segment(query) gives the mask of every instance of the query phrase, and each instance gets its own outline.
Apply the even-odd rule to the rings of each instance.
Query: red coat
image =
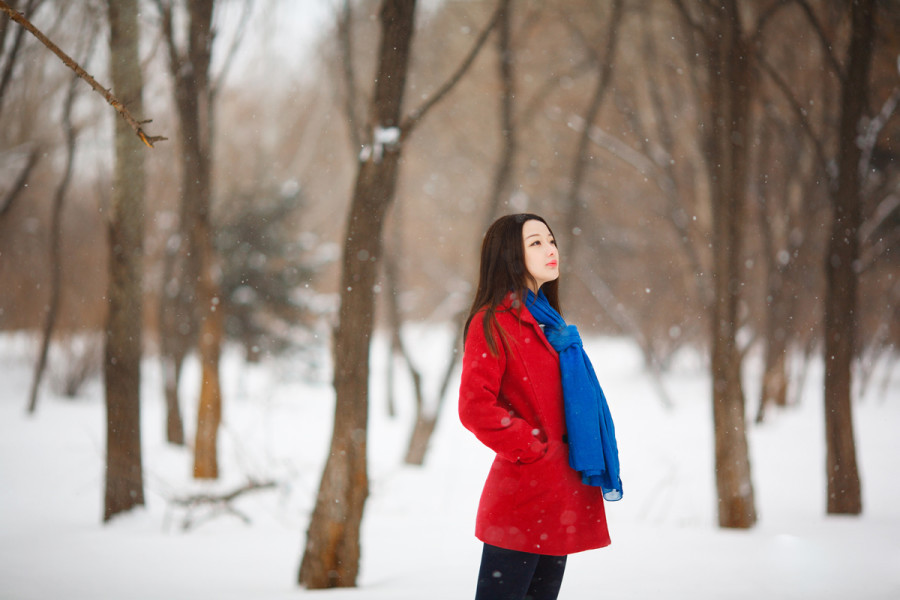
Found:
[[[497,453],[483,489],[476,520],[476,537],[486,543],[508,549],[548,555],[563,555],[610,545],[601,488],[582,484],[580,475],[569,466],[561,381],[558,355],[546,339],[534,317],[523,307],[519,318],[508,302],[496,310],[497,321],[506,333],[506,346],[495,329],[494,336],[499,355],[491,355],[483,330],[483,312],[477,313],[470,324],[465,345],[459,403],[460,421],[482,442]]]

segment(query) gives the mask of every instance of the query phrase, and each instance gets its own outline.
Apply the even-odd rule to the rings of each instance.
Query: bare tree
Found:
[[[355,586],[359,565],[359,530],[368,489],[366,458],[368,359],[373,322],[375,263],[381,255],[381,231],[388,207],[393,199],[399,164],[401,111],[413,31],[415,0],[386,0],[380,11],[382,34],[375,87],[370,107],[369,122],[372,128],[368,142],[369,154],[360,163],[347,224],[343,253],[340,314],[334,341],[334,383],[337,401],[331,448],[307,534],[306,546],[298,575],[299,583],[311,589]]]
[[[402,119],[402,107],[414,26],[415,0],[383,0],[380,11],[381,36],[364,148],[361,154],[345,231],[342,259],[339,320],[334,337],[334,384],[336,395],[335,415],[331,446],[307,534],[306,545],[298,574],[298,583],[312,589],[355,586],[359,568],[360,547],[359,534],[368,487],[366,448],[368,407],[369,348],[374,322],[375,278],[383,247],[382,232],[387,211],[394,198],[403,143],[422,119],[455,85],[467,70],[497,19],[496,14],[460,67],[421,107]]]
[[[742,277],[741,255],[748,170],[751,96],[754,85],[750,59],[765,19],[771,16],[771,12],[763,11],[748,37],[743,30],[742,7],[737,0],[703,4],[696,18],[682,0],[673,0],[689,32],[697,38],[704,73],[706,102],[703,146],[710,183],[712,215],[713,285],[711,369],[719,526],[724,527],[751,528],[757,520],[746,432],[745,401],[741,379],[742,353],[737,342],[737,332],[740,325],[738,310]]]
[[[501,88],[499,103],[501,150],[494,171],[491,187],[487,197],[485,219],[481,230],[485,230],[496,217],[504,198],[509,194],[515,161],[519,149],[515,103],[515,51],[512,41],[512,26],[513,8],[511,0],[500,0],[496,29],[497,59],[498,76]],[[464,303],[459,303],[450,319],[455,333],[450,342],[439,386],[432,401],[427,401],[421,374],[412,361],[409,350],[404,346],[400,333],[402,319],[397,305],[389,307],[394,331],[392,338],[413,380],[415,407],[414,423],[404,460],[407,464],[422,465],[450,386],[452,375],[460,357],[459,350],[462,340],[463,324],[467,307]],[[389,257],[386,261],[386,274],[389,282],[393,281],[395,289],[399,289],[396,262]],[[395,302],[396,298],[389,297],[388,302]]]
[[[140,422],[140,390],[142,342],[142,257],[144,216],[144,159],[130,127],[123,119],[116,119],[115,141],[116,155],[112,197],[108,214],[109,258],[108,319],[106,334],[104,369],[107,413],[107,455],[104,521],[144,503],[142,472]],[[108,0],[107,6],[110,29],[110,73],[116,93],[136,114],[141,114],[143,81],[138,50],[140,33],[137,0]]]
[[[210,64],[213,36],[212,22],[215,0],[188,0],[186,4],[186,48],[179,49],[172,1],[157,0],[157,6],[162,16],[163,30],[168,50],[170,71],[174,82],[175,102],[179,120],[182,174],[179,257],[181,261],[175,294],[169,296],[167,308],[176,312],[163,321],[171,326],[164,334],[176,336],[163,344],[167,400],[171,432],[177,435],[178,410],[177,393],[180,364],[196,334],[201,364],[201,384],[194,452],[194,478],[218,478],[217,441],[222,409],[219,364],[223,334],[223,317],[220,303],[217,258],[214,248],[211,217],[212,190],[211,175],[213,125],[213,88],[210,76]]]
[[[824,267],[826,284],[824,328],[825,346],[825,411],[827,494],[827,512],[835,514],[858,514],[862,511],[861,491],[852,422],[852,363],[859,350],[857,343],[858,311],[859,246],[862,221],[861,207],[867,164],[858,140],[863,120],[868,114],[869,75],[874,44],[875,2],[870,0],[853,3],[850,10],[850,38],[843,64],[834,51],[834,44],[812,6],[805,0],[795,0],[819,42],[824,64],[837,77],[839,89],[839,118],[833,156],[829,152],[827,126],[821,133],[815,130],[803,106],[774,67],[764,61],[760,61],[767,74],[786,98],[798,123],[812,147],[821,171],[826,176],[833,211]]]
[[[76,95],[78,79],[77,75],[72,77],[64,102],[62,120],[66,151],[66,157],[63,175],[55,191],[52,208],[51,221],[49,262],[50,268],[49,304],[47,309],[41,345],[33,377],[28,406],[28,412],[33,414],[37,408],[38,393],[47,362],[49,347],[58,316],[61,292],[62,266],[62,210],[71,179],[75,155],[77,133],[72,123],[71,113]]]
[[[861,121],[868,113],[868,78],[874,41],[875,0],[861,0],[851,5],[851,29],[845,69],[841,78],[841,111],[839,133],[837,188],[833,197],[833,212],[829,244],[825,259],[826,281],[825,314],[825,428],[826,435],[827,513],[832,514],[859,514],[862,510],[861,489],[856,457],[852,418],[852,365],[856,350],[858,272],[856,264],[859,258],[859,231],[861,223],[861,202],[863,178],[860,173],[861,151],[857,141]]]
[[[579,225],[582,214],[582,188],[590,161],[591,132],[603,103],[610,90],[614,69],[618,33],[621,28],[624,0],[614,0],[607,23],[607,30],[605,38],[605,47],[602,54],[589,43],[584,44],[591,57],[597,72],[596,82],[583,116],[583,127],[578,138],[577,148],[574,156],[567,201],[568,205],[568,217],[565,233],[571,237],[580,231]],[[576,251],[574,243],[568,253],[567,262],[573,265]],[[571,25],[581,39],[585,38],[573,23]]]

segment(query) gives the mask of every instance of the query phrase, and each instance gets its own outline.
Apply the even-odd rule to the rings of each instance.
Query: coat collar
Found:
[[[528,309],[524,300],[520,298],[518,292],[510,292],[504,301],[498,308],[502,311],[517,315],[520,323],[524,323],[528,325],[534,330],[536,335],[541,341],[553,354],[557,354],[556,350],[551,345],[544,334],[543,329]]]

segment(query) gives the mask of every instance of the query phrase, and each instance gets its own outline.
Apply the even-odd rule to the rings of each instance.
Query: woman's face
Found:
[[[529,220],[524,223],[522,232],[524,248],[525,265],[528,272],[536,282],[536,289],[531,290],[535,292],[546,282],[556,280],[559,276],[559,255],[555,240],[549,229],[543,222],[536,220]]]

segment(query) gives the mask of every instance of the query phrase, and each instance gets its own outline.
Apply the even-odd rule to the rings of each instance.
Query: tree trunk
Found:
[[[334,381],[336,400],[334,427],[329,457],[326,463],[307,535],[305,550],[298,574],[299,583],[311,589],[355,586],[359,569],[360,549],[359,534],[368,487],[366,456],[369,352],[373,326],[375,278],[382,249],[382,230],[387,210],[394,197],[401,151],[399,126],[413,31],[415,0],[385,0],[380,13],[382,34],[370,119],[373,135],[367,158],[360,164],[347,221],[343,253],[339,320],[334,339]],[[397,142],[391,135],[397,133]]]
[[[780,118],[772,114],[766,114],[760,128],[755,160],[758,176],[756,195],[758,199],[756,212],[762,243],[761,259],[765,269],[765,301],[762,343],[764,348],[764,364],[756,422],[762,423],[770,406],[784,407],[788,404],[787,394],[789,382],[788,361],[789,341],[795,341],[794,321],[796,286],[793,280],[797,278],[796,267],[799,242],[792,240],[791,230],[802,225],[808,228],[808,215],[813,213],[811,203],[801,194],[802,209],[792,209],[792,187],[806,175],[800,160],[804,153],[797,142],[788,142],[787,158],[781,154],[773,156],[771,149],[775,146],[776,130],[782,140],[790,134],[785,127],[772,124]],[[769,174],[778,170],[778,162],[784,170],[784,177],[774,178]]]
[[[842,84],[838,166],[839,170],[837,190],[833,202],[833,218],[826,260],[825,339],[825,428],[827,455],[827,513],[832,514],[859,514],[862,510],[860,482],[856,459],[852,419],[852,363],[856,348],[855,340],[857,316],[857,276],[855,264],[858,259],[858,232],[861,219],[860,207],[861,181],[859,169],[861,152],[856,140],[860,120],[866,113],[868,75],[871,61],[874,24],[874,0],[861,0],[852,4],[852,30],[845,72]]]
[[[180,268],[176,273],[176,263],[183,266],[185,262],[180,254],[183,238],[179,237],[177,248],[167,242],[163,263],[163,274],[159,297],[158,318],[160,353],[160,359],[166,405],[166,438],[168,442],[177,445],[185,445],[184,429],[179,391],[183,362],[195,336],[193,335],[194,321],[191,317],[191,304],[183,294],[182,275]]]
[[[195,478],[214,479],[218,477],[217,445],[218,431],[221,420],[222,410],[221,387],[219,377],[220,348],[222,344],[224,327],[222,309],[219,301],[212,236],[208,216],[198,223],[198,245],[202,252],[201,261],[202,269],[198,296],[202,319],[198,346],[201,365],[201,384],[195,444],[195,457],[193,473]]]
[[[178,292],[184,295],[182,306],[191,306],[190,317],[199,322],[199,338],[197,342],[201,366],[201,385],[198,411],[193,474],[195,478],[209,479],[218,478],[217,441],[222,409],[219,367],[222,341],[224,337],[217,263],[212,230],[211,215],[212,190],[211,175],[213,101],[209,71],[213,38],[212,23],[215,0],[190,0],[187,4],[188,16],[186,50],[178,51],[171,5],[158,0],[170,59],[170,69],[175,83],[174,90],[181,131],[182,187],[181,230],[186,241]]]
[[[707,15],[714,35],[710,35],[708,73],[711,101],[711,133],[707,147],[707,162],[710,170],[713,225],[712,233],[714,293],[711,357],[713,412],[715,435],[715,457],[719,521],[721,527],[748,528],[756,523],[756,514],[745,425],[745,405],[741,379],[741,355],[736,341],[741,280],[741,236],[746,178],[750,86],[749,49],[744,47],[737,4],[731,0]]]
[[[107,415],[107,452],[104,521],[144,503],[142,472],[140,422],[140,370],[142,334],[142,263],[144,196],[144,182],[143,145],[123,119],[115,118],[115,169],[108,224],[109,262],[108,312],[106,334],[104,369]],[[108,0],[108,15],[110,27],[110,70],[114,90],[123,103],[135,114],[142,114],[142,79],[138,49],[140,31],[137,20],[138,10],[137,0]]]
[[[179,388],[182,365],[182,359],[170,360],[162,357],[164,374],[164,389],[166,404],[166,439],[169,443],[181,446],[185,445],[184,428],[180,407]]]
[[[778,258],[779,248],[783,248],[774,238],[774,234],[768,212],[769,201],[762,201],[758,207],[760,226],[764,243],[762,259],[765,263],[766,301],[764,317],[764,334],[762,342],[764,346],[764,369],[761,383],[760,396],[756,418],[756,423],[762,423],[765,418],[766,409],[771,405],[783,407],[787,404],[787,357],[791,307],[790,295],[785,291],[786,283],[783,269]],[[768,148],[767,138],[761,142],[762,148]]]

